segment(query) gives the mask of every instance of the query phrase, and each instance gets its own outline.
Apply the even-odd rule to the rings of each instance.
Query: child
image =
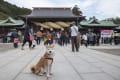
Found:
[[[16,36],[14,39],[14,48],[18,48],[18,38]]]

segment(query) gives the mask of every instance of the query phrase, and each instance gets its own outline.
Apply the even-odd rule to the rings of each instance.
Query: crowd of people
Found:
[[[35,46],[34,42],[35,43],[38,45],[40,45],[41,41],[45,42],[44,43],[44,45],[49,45],[55,43],[55,44],[59,44],[61,46],[68,46],[66,45],[71,44],[71,50],[74,52],[79,52],[79,47],[84,44],[87,48],[88,45],[94,46],[95,45],[99,45],[100,35],[98,34],[92,33],[92,32],[81,34],[78,28],[75,24],[74,22],[72,25],[71,23],[69,30],[53,31],[45,30],[47,31],[41,31],[39,30],[34,33],[31,32],[29,28],[28,30],[29,27],[26,27],[24,34],[24,37],[22,46],[22,50],[25,48],[23,48],[26,42],[30,43],[29,44],[29,48],[34,48],[32,47],[33,43],[35,48]]]
[[[102,37],[101,39],[100,33],[96,33],[90,32],[82,33],[80,32],[78,27],[77,27],[74,22],[73,24],[71,24],[69,29],[67,30],[52,31],[48,30],[41,31],[41,30],[34,31],[28,26],[25,27],[24,33],[23,33],[19,31],[17,32],[15,29],[11,34],[11,39],[7,39],[10,40],[13,42],[15,48],[19,47],[18,46],[18,42],[21,42],[22,43],[21,47],[22,45],[22,50],[24,50],[24,46],[26,43],[27,41],[29,44],[29,48],[32,49],[37,45],[40,45],[42,40],[44,43],[44,45],[49,45],[54,43],[55,44],[59,44],[61,46],[68,46],[66,45],[71,44],[71,49],[74,53],[75,51],[77,52],[79,51],[79,47],[83,45],[87,47],[90,46],[99,46],[101,41],[101,43],[102,43],[104,39]],[[112,39],[109,39],[110,44],[112,44],[113,40],[113,37],[110,38]]]

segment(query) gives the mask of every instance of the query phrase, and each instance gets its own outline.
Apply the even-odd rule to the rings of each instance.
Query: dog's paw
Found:
[[[41,73],[38,75],[42,76],[45,74]]]
[[[50,78],[50,75],[47,75],[47,78]]]

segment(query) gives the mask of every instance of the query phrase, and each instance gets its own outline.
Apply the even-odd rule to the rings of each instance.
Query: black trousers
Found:
[[[14,43],[14,48],[18,48],[18,43]]]
[[[84,40],[84,44],[87,48],[88,45],[88,41],[86,40]]]
[[[24,39],[23,41],[22,48],[24,46],[27,41],[29,44],[29,48],[31,48],[32,43],[33,42],[28,39]]]
[[[71,39],[72,47],[72,51],[75,51],[76,48],[76,51],[79,51],[79,45],[77,44],[78,40],[77,42],[77,36],[72,36]]]
[[[37,37],[37,44],[40,44],[41,38],[39,37]]]

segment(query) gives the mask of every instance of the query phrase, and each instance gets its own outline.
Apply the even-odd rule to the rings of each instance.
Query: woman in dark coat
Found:
[[[22,47],[21,49],[24,50],[24,48],[23,48],[26,42],[29,42],[29,48],[31,48],[32,42],[30,39],[30,32],[29,27],[26,27],[24,33],[24,37]]]

